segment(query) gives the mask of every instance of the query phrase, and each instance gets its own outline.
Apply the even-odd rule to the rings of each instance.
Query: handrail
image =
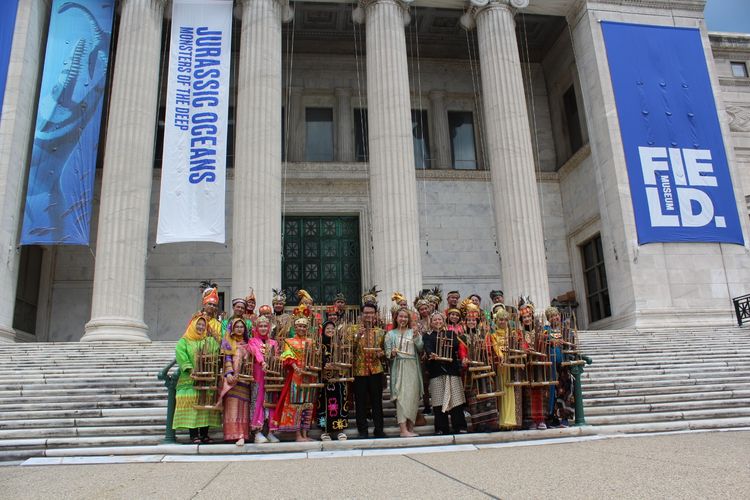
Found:
[[[585,417],[584,413],[583,394],[581,380],[585,365],[579,364],[570,367],[570,372],[574,377],[575,416],[575,425],[577,426],[586,425]],[[580,355],[580,359],[584,360],[587,365],[591,365],[593,362],[589,356],[584,355]]]
[[[170,363],[161,370],[157,375],[157,379],[163,381],[168,393],[167,408],[164,443],[176,443],[176,435],[174,429],[172,428],[174,413],[176,405],[176,387],[179,376],[179,370],[175,371],[170,374],[170,370],[177,364],[176,359],[173,359]]]

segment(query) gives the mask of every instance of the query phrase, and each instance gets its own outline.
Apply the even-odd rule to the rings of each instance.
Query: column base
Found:
[[[91,319],[85,326],[85,334],[79,341],[84,342],[117,341],[124,342],[152,342],[148,336],[148,328],[146,324],[136,320],[125,318],[104,318]]]

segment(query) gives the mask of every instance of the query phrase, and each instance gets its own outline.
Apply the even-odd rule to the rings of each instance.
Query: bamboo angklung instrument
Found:
[[[505,381],[505,386],[525,386],[529,385],[527,366],[527,353],[524,347],[524,341],[521,333],[518,328],[520,319],[517,310],[510,312],[510,316],[508,338],[506,352],[504,359],[504,366],[509,367],[509,379]]]
[[[203,342],[196,352],[194,362],[194,367],[190,375],[194,382],[194,388],[197,392],[197,398],[193,408],[203,410],[218,410],[216,406],[218,402],[220,381],[222,376],[221,355],[219,351],[211,348],[209,342]]]

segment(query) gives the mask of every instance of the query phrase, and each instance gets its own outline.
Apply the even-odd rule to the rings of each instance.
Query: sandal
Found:
[[[325,433],[321,434],[321,441],[331,441],[331,437],[328,433]]]
[[[192,444],[201,444],[201,438],[199,437],[194,437],[196,438],[192,438],[191,443]]]
[[[342,432],[337,435],[337,440],[340,441],[346,441],[347,439],[347,435],[344,433]]]
[[[213,441],[210,437],[207,436],[199,439],[202,444],[209,444],[213,443]]]

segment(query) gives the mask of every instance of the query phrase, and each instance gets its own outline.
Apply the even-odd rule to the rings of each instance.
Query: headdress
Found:
[[[217,288],[213,287],[214,288],[208,288],[203,291],[202,302],[203,305],[212,304],[218,306],[219,302],[219,297],[218,293]]]
[[[505,304],[499,303],[493,305],[491,310],[493,315],[495,315],[499,309],[501,309],[507,312],[508,307]]]
[[[272,303],[281,303],[286,304],[287,298],[283,290],[277,289],[272,289],[273,296],[272,299]]]
[[[504,294],[502,290],[492,290],[490,293],[490,299],[493,299],[497,297],[504,297]]]
[[[246,302],[254,301],[255,302],[256,301],[256,297],[253,288],[250,288],[250,292],[249,293],[245,298]]]
[[[191,319],[188,324],[183,337],[190,341],[196,341],[201,340],[207,337],[208,333],[208,326],[209,318],[202,313],[196,313]],[[199,319],[203,319],[206,324],[206,328],[205,328],[203,333],[201,334],[197,332],[196,325]]]
[[[406,297],[402,294],[399,292],[393,292],[391,299],[396,305],[400,304],[400,302],[405,301],[407,301]]]
[[[295,319],[302,317],[307,318],[311,316],[312,312],[310,308],[305,304],[301,304],[295,307],[293,311],[293,315]]]
[[[493,319],[496,323],[502,320],[507,320],[509,317],[508,311],[503,307],[493,307],[492,311],[493,313]],[[501,304],[497,304],[496,306],[501,306]]]
[[[433,289],[429,290],[427,297],[426,297],[428,301],[432,302],[436,308],[441,304],[442,300],[442,291],[439,286],[435,286]]]
[[[476,297],[478,298],[480,303],[481,303],[482,299],[480,295],[476,293],[473,293],[469,295],[469,298]]]
[[[338,314],[338,310],[335,306],[331,305],[330,305],[326,307],[326,315],[334,314]]]
[[[533,316],[535,309],[535,307],[529,296],[522,296],[519,298],[518,307],[519,313],[522,314],[524,309],[530,309]]]
[[[362,295],[362,306],[368,306],[373,307],[377,309],[378,307],[377,296],[380,291],[381,290],[377,290],[377,286],[373,286],[372,288]]]
[[[247,342],[249,333],[244,319],[240,318],[236,318],[231,321],[227,327],[227,334],[222,342],[222,351],[226,354],[234,355],[236,353],[237,345],[242,341]],[[238,338],[235,332],[235,326],[240,322],[244,327],[242,338]]]
[[[261,316],[265,315],[269,315],[273,313],[271,306],[267,305],[263,305],[258,309],[258,314]]]
[[[304,324],[304,325],[308,326],[309,324],[309,319],[305,316],[301,316],[297,318],[296,318],[294,322],[295,327],[296,326]]]
[[[479,319],[481,313],[481,309],[474,303],[471,302],[466,304],[462,304],[462,310],[464,318],[472,318]]]
[[[266,324],[270,325],[271,323],[269,319],[265,316],[262,315],[254,320],[253,325],[252,333],[255,338],[261,337],[260,332],[258,326],[262,324]],[[261,307],[266,307],[270,307],[266,305]],[[266,335],[270,335],[270,328],[268,334]]]
[[[233,299],[232,300],[232,306],[234,306],[239,303],[243,304],[246,308],[247,307],[247,303],[246,299],[240,298],[235,298]]]
[[[425,294],[428,290],[422,290],[416,294],[413,304],[414,304],[415,309],[417,309],[422,306],[428,306],[429,304],[426,298],[425,299]]]
[[[460,309],[456,308],[450,308],[445,311],[446,316],[449,314],[453,313],[457,313],[459,316],[459,317],[461,316],[461,312]]]
[[[300,302],[299,302],[301,305],[304,300],[309,301],[311,304],[314,303],[312,296],[305,290],[304,289],[300,289],[296,294]]]
[[[338,292],[335,296],[334,298],[334,302],[339,301],[343,301],[345,304],[346,302],[346,297],[342,292]]]
[[[558,315],[559,317],[560,313],[559,310],[555,307],[554,306],[550,306],[545,309],[545,316],[549,321],[553,316]]]

